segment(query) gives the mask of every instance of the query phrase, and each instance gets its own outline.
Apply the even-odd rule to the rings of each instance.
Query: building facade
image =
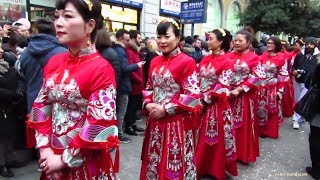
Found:
[[[239,22],[238,14],[244,10],[246,6],[246,0],[208,0],[207,11],[207,23],[195,24],[194,26],[194,30],[193,34],[203,37],[205,36],[205,33],[217,28],[224,28],[229,30],[234,35],[241,27],[238,26]],[[146,36],[151,37],[155,37],[156,33],[156,26],[164,15],[170,16],[174,17],[179,18],[179,16],[175,16],[176,3],[181,3],[175,0],[145,0],[144,3],[143,14],[142,12],[141,20],[140,31],[145,33]],[[181,27],[183,31],[185,36],[192,35],[191,29],[192,30],[191,24],[186,24]],[[166,4],[166,6],[162,5]]]
[[[172,17],[178,19],[180,18],[181,1],[188,1],[186,0],[101,0],[102,6],[102,14],[105,19],[105,25],[110,32],[115,32],[119,29],[123,28],[128,30],[133,29],[139,30],[144,37],[155,37],[157,24],[165,17]],[[204,37],[205,33],[217,28],[224,28],[229,29],[233,35],[239,28],[238,26],[239,20],[237,16],[245,7],[245,0],[208,0],[207,11],[207,23],[195,24],[193,33]],[[2,20],[14,21],[18,18],[23,17],[28,17],[31,22],[41,17],[53,17],[54,13],[54,7],[56,0],[0,0],[0,7]],[[185,36],[191,35],[191,24],[185,24],[180,26]]]

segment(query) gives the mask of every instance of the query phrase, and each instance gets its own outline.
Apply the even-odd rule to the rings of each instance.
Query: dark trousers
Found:
[[[309,145],[311,161],[312,161],[312,167],[316,172],[320,172],[320,128],[315,126],[310,125]]]
[[[12,158],[13,157],[11,157],[14,151],[14,138],[9,136],[0,136],[0,166],[1,166],[5,165],[8,160]]]
[[[131,95],[130,94],[129,101],[126,114],[125,123],[125,127],[128,128],[133,127],[131,126],[135,125],[137,118],[137,111],[141,109],[142,107],[142,95]]]

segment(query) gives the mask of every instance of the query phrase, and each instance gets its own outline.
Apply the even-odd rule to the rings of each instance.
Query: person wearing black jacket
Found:
[[[101,29],[97,31],[96,41],[95,44],[98,51],[102,57],[103,57],[110,63],[114,70],[115,74],[116,81],[117,87],[120,82],[121,74],[121,70],[119,58],[117,53],[112,47],[112,42],[110,38],[110,34],[104,29]]]
[[[320,59],[318,59],[318,64],[315,69],[311,77],[306,80],[305,84],[308,89],[313,88],[312,91],[315,95],[312,96],[312,100],[315,102],[310,103],[316,107],[316,111],[312,110],[312,112],[316,112],[311,119],[306,119],[310,124],[309,145],[310,154],[312,165],[311,167],[307,167],[306,169],[307,173],[315,179],[320,179],[320,143],[319,139],[320,135],[320,109],[318,108],[320,104]]]
[[[305,86],[305,82],[308,77],[312,74],[317,64],[317,62],[320,57],[320,53],[318,49],[316,48],[317,40],[314,38],[307,38],[305,42],[305,49],[295,57],[293,67],[292,65],[293,72],[292,72],[295,77],[294,88],[294,92],[295,102],[297,102],[304,96],[307,91],[307,89]],[[293,128],[295,129],[299,129],[299,122],[303,122],[304,121],[303,117],[302,117],[295,112],[293,116]]]
[[[116,41],[114,46],[113,47],[116,52],[117,52],[119,59],[121,70],[121,75],[120,82],[117,86],[117,93],[116,102],[117,106],[116,111],[117,109],[118,131],[118,136],[121,143],[131,143],[131,140],[123,135],[123,124],[125,116],[127,109],[129,98],[129,94],[131,93],[132,89],[131,85],[130,74],[135,71],[136,71],[143,66],[144,62],[142,61],[138,63],[130,64],[128,64],[128,59],[127,54],[125,48],[129,47],[130,37],[129,32],[123,29],[121,29],[117,31],[116,36],[117,41]]]
[[[18,83],[19,77],[13,68],[14,63],[10,63],[3,58],[9,56],[5,56],[3,51],[0,47],[0,176],[9,178],[14,176],[13,172],[7,167],[7,163],[10,156],[14,151],[14,146],[16,127],[16,112],[14,104],[12,102],[17,100],[20,98],[20,94],[17,93]]]

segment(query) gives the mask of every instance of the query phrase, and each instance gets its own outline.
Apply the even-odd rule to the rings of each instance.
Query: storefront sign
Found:
[[[206,23],[206,0],[195,0],[191,2],[184,2],[181,4],[181,8],[180,19],[182,24],[201,23]]]
[[[8,21],[12,22],[17,20],[21,18],[26,18],[27,11],[26,8],[26,0],[0,0],[0,20],[3,21]]]
[[[55,6],[56,0],[30,0],[30,4],[35,5],[43,6],[47,7],[51,7],[54,8]]]
[[[161,14],[165,14],[179,17],[180,16],[181,6],[181,2],[180,2],[173,0],[161,0],[160,11]]]
[[[108,0],[108,2],[111,2],[123,5],[125,5],[133,7],[142,8],[143,6],[143,0]]]

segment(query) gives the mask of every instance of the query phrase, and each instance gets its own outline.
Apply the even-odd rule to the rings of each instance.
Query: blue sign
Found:
[[[118,4],[125,5],[138,8],[142,8],[143,6],[142,0],[108,0],[108,2],[110,2]]]
[[[191,2],[183,2],[181,5],[181,7],[180,20],[182,24],[202,23],[206,23],[206,8],[207,8],[205,0],[195,0]]]
[[[160,13],[163,14],[165,14],[179,17],[180,15],[180,13],[178,12],[168,10],[164,9],[160,9]]]

